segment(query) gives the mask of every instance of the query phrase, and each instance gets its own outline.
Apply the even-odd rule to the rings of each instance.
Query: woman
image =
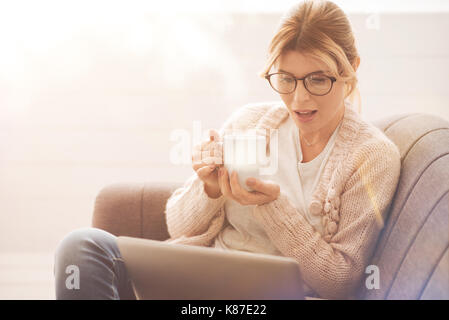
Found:
[[[332,2],[306,1],[295,6],[285,15],[270,45],[267,66],[262,74],[279,94],[282,102],[247,105],[240,109],[227,120],[219,132],[212,132],[214,139],[202,143],[194,149],[200,160],[193,163],[194,175],[170,196],[166,206],[167,225],[170,236],[169,242],[214,247],[221,250],[241,250],[292,257],[298,262],[306,287],[307,295],[329,298],[352,298],[362,281],[365,268],[372,253],[399,179],[400,169],[400,157],[397,147],[378,129],[363,120],[348,100],[357,93],[356,71],[360,62],[350,24],[345,14]],[[57,298],[126,298],[131,296],[129,280],[113,236],[104,231],[90,228],[73,232],[62,241],[57,251],[55,267]],[[273,130],[278,130],[278,170],[268,180],[256,177],[245,180],[254,191],[249,193],[239,184],[237,175],[228,173],[223,166],[220,145],[224,133],[229,129],[265,129],[269,136]],[[66,276],[64,269],[68,264],[75,264],[89,270],[84,291],[66,290],[64,283]]]
[[[194,166],[196,174],[168,200],[166,209],[167,223],[172,242],[288,256],[298,261],[309,295],[317,295],[324,298],[350,298],[359,285],[383,224],[384,216],[395,191],[400,173],[400,157],[397,147],[379,130],[362,119],[347,99],[356,89],[356,71],[360,62],[351,28],[345,15],[333,2],[306,2],[293,7],[282,20],[280,27],[270,44],[268,64],[262,75],[268,79],[273,89],[279,93],[283,103],[250,105],[241,109],[226,122],[220,133],[214,133],[214,141],[202,143],[197,155],[210,154]],[[269,180],[248,179],[246,184],[258,192],[249,192],[240,186],[236,174],[230,174],[218,164],[221,156],[219,145],[221,136],[226,130],[251,128],[262,129],[279,129],[279,169]]]

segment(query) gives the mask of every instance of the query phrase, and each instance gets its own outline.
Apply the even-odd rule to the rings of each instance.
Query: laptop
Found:
[[[292,258],[233,250],[225,250],[214,248],[170,243],[161,241],[119,236],[117,240],[118,246],[124,260],[126,268],[133,284],[134,293],[138,299],[155,300],[300,300],[304,299],[303,281],[300,272],[298,263]]]

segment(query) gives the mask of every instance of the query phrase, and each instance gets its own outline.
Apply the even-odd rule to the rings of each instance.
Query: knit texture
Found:
[[[345,107],[345,113],[334,146],[312,197],[309,209],[312,214],[321,216],[322,225],[325,231],[323,236],[310,225],[291,203],[287,196],[282,193],[276,200],[254,207],[252,214],[263,226],[269,238],[284,256],[291,257],[297,261],[305,283],[316,292],[319,297],[329,299],[342,299],[353,298],[357,288],[362,284],[365,269],[371,257],[399,180],[400,170],[400,156],[398,148],[376,127],[363,120],[357,112],[350,107]],[[167,242],[203,246],[212,246],[215,238],[225,225],[224,196],[214,199],[209,198],[204,190],[204,184],[195,173],[186,182],[182,187],[176,190],[167,201],[165,214],[169,233],[171,237]],[[288,111],[282,102],[246,105],[235,112],[225,123],[220,130],[221,135],[227,130],[255,128],[266,131],[269,139],[269,129],[276,129],[288,116]]]

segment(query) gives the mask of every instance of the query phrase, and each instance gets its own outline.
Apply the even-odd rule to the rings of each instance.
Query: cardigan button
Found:
[[[331,208],[331,204],[328,202],[326,202],[324,207],[324,211],[327,213],[329,213]]]
[[[335,197],[334,201],[334,205],[337,209],[339,207],[340,203],[340,197]]]
[[[339,220],[339,215],[337,210],[332,210],[331,215],[332,220],[336,221],[337,223]]]
[[[337,230],[337,224],[333,221],[329,222],[329,223],[327,227],[328,232],[332,234],[335,234]]]
[[[323,208],[321,202],[315,200],[310,203],[309,209],[311,213],[312,214],[316,216],[320,215],[322,211]]]

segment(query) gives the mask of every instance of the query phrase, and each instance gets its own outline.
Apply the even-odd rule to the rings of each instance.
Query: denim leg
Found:
[[[135,299],[135,297],[129,276],[117,245],[115,236],[103,230],[95,228],[82,228],[71,232],[59,243],[55,253],[54,270],[56,299]]]

